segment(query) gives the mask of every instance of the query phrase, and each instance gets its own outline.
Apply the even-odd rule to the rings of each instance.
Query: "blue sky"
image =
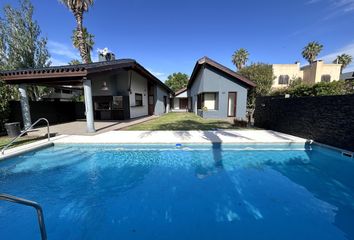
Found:
[[[227,0],[210,1],[206,0],[180,0],[176,1],[148,0],[131,0],[127,1],[111,0],[96,0],[94,5],[85,16],[84,23],[90,32],[95,35],[95,50],[92,54],[97,59],[97,49],[107,47],[115,53],[118,58],[134,58],[163,81],[169,74],[179,71],[190,74],[197,59],[207,56],[233,69],[231,61],[231,56],[235,50],[242,47],[247,49],[250,53],[250,62],[281,63],[292,63],[298,60],[305,64],[301,56],[302,48],[310,41],[319,41],[325,46],[319,58],[328,61],[333,60],[337,54],[345,52],[354,56],[354,0],[298,0],[294,1],[284,0],[249,0],[245,1]],[[72,46],[70,37],[75,24],[72,14],[56,0],[31,0],[35,7],[35,18],[40,25],[43,35],[49,38],[48,47],[52,56],[53,65],[65,64],[74,58],[79,58],[78,52]],[[1,7],[6,3],[16,4],[16,0],[0,0]],[[345,70],[354,70],[354,64]]]

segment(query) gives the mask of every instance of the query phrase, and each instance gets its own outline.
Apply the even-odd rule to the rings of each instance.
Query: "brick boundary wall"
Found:
[[[291,98],[277,97],[260,97],[256,99],[256,106],[254,115],[256,127],[264,128],[289,134],[296,136],[314,140],[321,143],[352,151],[354,151],[354,95],[342,95],[340,96],[302,97]]]

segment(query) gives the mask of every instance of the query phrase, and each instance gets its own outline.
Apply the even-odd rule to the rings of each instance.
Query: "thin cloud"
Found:
[[[331,9],[332,14],[329,15],[332,16],[333,16],[339,13],[346,13],[354,11],[354,0],[310,0],[305,3],[306,5],[317,4],[321,4],[325,6],[328,6],[329,9]]]
[[[354,0],[335,0],[337,1],[333,1],[334,6],[335,6],[345,12],[349,12],[354,11]]]
[[[329,54],[323,56],[318,59],[321,59],[327,63],[331,63],[335,60],[337,56],[342,54],[344,53],[350,55],[354,58],[354,42],[352,42],[337,50]],[[348,66],[344,70],[345,72],[350,71],[354,71],[354,62]]]
[[[309,5],[314,4],[321,1],[322,0],[311,0],[309,1],[308,1],[304,4]]]
[[[48,47],[49,51],[52,55],[56,55],[62,57],[64,57],[71,60],[72,59],[80,59],[80,56],[75,48],[72,47],[62,43],[54,41],[48,41]]]
[[[51,57],[49,61],[51,62],[51,66],[59,66],[68,65],[68,62],[63,61],[55,58]]]
[[[157,72],[150,69],[147,69],[149,72],[153,74],[153,75],[161,80],[165,80],[166,76],[166,74],[161,72]]]

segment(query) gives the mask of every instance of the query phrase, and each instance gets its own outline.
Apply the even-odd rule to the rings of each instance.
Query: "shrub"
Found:
[[[248,121],[247,121],[243,119],[239,119],[235,118],[234,120],[234,124],[232,124],[236,127],[246,128],[248,125]]]
[[[313,87],[310,85],[302,83],[292,88],[287,88],[290,90],[285,93],[292,95],[291,96],[297,97],[306,96],[314,96],[313,93]]]
[[[290,81],[289,87],[290,85],[290,87],[294,87],[302,84],[303,82],[302,78],[298,77],[299,78],[292,78]]]
[[[312,85],[303,83],[292,85],[291,85],[287,88],[275,90],[270,94],[273,96],[289,94],[293,97],[314,96],[340,95],[352,94],[354,93],[353,88],[353,84],[354,83],[345,81],[339,80],[341,81],[337,81],[329,82],[330,83],[323,82],[317,83]]]
[[[0,94],[1,98],[0,103],[0,133],[5,132],[4,125],[8,120],[9,115],[10,111],[9,107],[9,103],[8,103],[11,98],[12,94],[12,88],[8,85],[7,85],[2,81],[0,81]]]

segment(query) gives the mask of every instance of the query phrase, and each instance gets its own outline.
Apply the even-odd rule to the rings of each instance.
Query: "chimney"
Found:
[[[98,54],[99,62],[108,61],[116,60],[115,59],[115,54],[108,49],[109,48],[103,48],[105,49],[100,49],[98,50]]]
[[[300,62],[301,61],[296,61],[295,63],[300,70],[301,65]]]

